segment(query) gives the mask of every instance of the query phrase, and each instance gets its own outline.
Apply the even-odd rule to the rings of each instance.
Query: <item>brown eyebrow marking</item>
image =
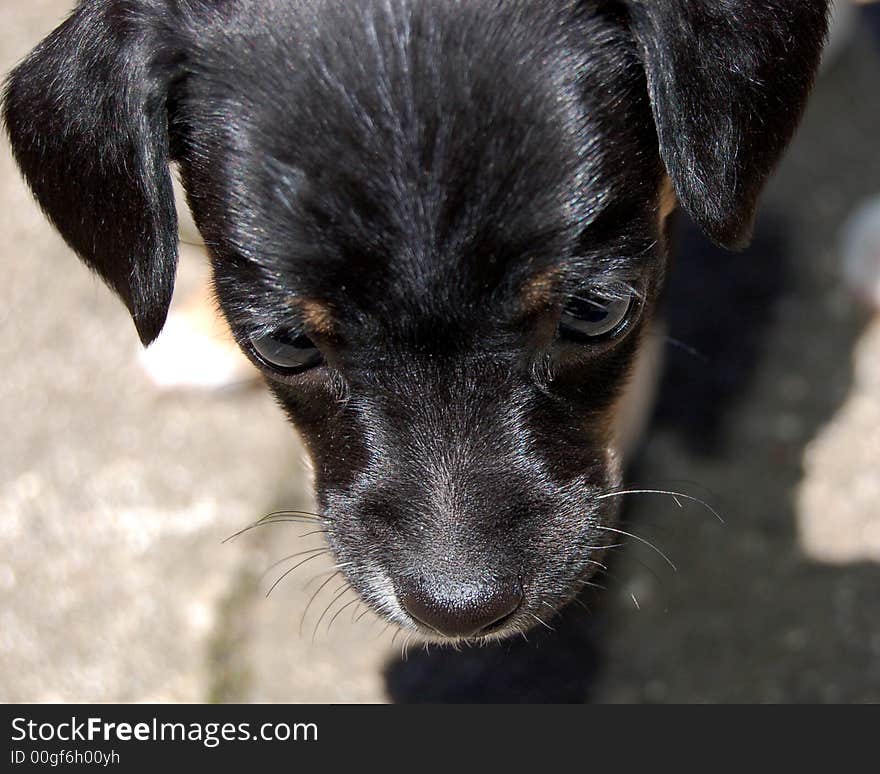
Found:
[[[658,220],[661,230],[666,219],[678,205],[678,200],[670,178],[667,174],[660,186],[658,194],[658,207],[657,205]]]
[[[289,302],[299,313],[307,327],[319,335],[331,336],[334,331],[332,314],[328,306],[316,300],[297,297],[290,297]]]
[[[534,314],[542,311],[552,304],[559,283],[561,272],[559,267],[553,266],[540,272],[526,281],[520,291],[520,297],[523,314]]]

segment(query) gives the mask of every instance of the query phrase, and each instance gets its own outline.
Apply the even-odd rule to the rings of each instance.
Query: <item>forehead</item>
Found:
[[[213,205],[228,214],[214,241],[236,259],[220,268],[262,284],[268,314],[298,296],[372,316],[412,314],[448,319],[495,303],[503,307],[528,279],[573,272],[600,275],[643,251],[650,236],[643,210],[656,192],[660,167],[643,83],[629,36],[617,21],[592,13],[549,9],[542,3],[376,2],[289,4],[286,11],[231,37],[227,28],[203,36],[197,98],[187,101],[194,157],[208,160],[204,168],[213,181]]]

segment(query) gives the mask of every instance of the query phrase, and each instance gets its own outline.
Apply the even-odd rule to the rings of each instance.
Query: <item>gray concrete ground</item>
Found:
[[[7,143],[0,150],[0,233],[3,234],[4,303],[0,305],[0,701],[314,701],[314,703],[497,697],[490,687],[500,674],[521,698],[553,698],[536,685],[560,683],[582,690],[582,699],[621,701],[880,701],[880,321],[858,307],[841,287],[836,233],[846,214],[863,198],[880,190],[878,60],[863,29],[823,76],[802,130],[765,199],[766,212],[785,232],[783,281],[767,308],[766,327],[709,443],[709,423],[688,434],[674,422],[657,423],[634,474],[634,480],[704,494],[724,515],[724,525],[693,504],[679,510],[669,498],[633,497],[627,518],[632,530],[656,543],[677,564],[674,573],[643,544],[632,543],[616,561],[595,628],[585,612],[575,625],[560,623],[559,640],[586,620],[590,640],[569,637],[558,659],[552,635],[515,649],[496,648],[458,654],[434,651],[400,661],[393,633],[353,603],[332,624],[329,619],[351,596],[345,594],[313,630],[342,582],[334,577],[323,587],[300,626],[311,597],[330,576],[326,555],[296,570],[267,600],[266,588],[289,564],[264,572],[278,558],[319,545],[319,536],[298,537],[310,529],[283,524],[255,530],[230,543],[220,541],[256,518],[277,507],[309,508],[302,449],[270,398],[257,388],[214,394],[157,391],[135,364],[136,336],[122,305],[78,263],[49,227],[14,170]],[[0,6],[0,70],[5,71],[60,20],[71,0],[33,0]],[[726,365],[713,357],[673,372],[670,394]],[[179,292],[194,286],[204,268],[196,255],[183,257]],[[779,265],[775,254],[740,256],[737,272]]]

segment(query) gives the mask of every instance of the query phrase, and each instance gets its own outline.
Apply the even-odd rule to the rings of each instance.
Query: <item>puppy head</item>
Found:
[[[664,282],[664,224],[671,184],[684,207],[717,242],[737,246],[747,238],[759,190],[795,128],[812,77],[825,29],[825,2],[764,2],[607,2],[333,2],[88,0],[13,73],[6,90],[5,117],[14,152],[39,201],[69,243],[125,300],[145,344],[159,333],[170,301],[175,260],[175,220],[167,163],[178,161],[194,216],[211,250],[217,295],[233,330],[302,434],[315,464],[317,495],[333,550],[350,581],[377,610],[400,623],[436,635],[471,638],[525,630],[560,607],[588,579],[614,535],[615,498],[606,496],[621,481],[614,436],[615,411]]]

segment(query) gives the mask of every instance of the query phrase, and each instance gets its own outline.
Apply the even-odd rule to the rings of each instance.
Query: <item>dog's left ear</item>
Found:
[[[758,196],[797,126],[814,79],[827,29],[828,1],[819,0],[626,0],[634,34],[641,50],[662,157],[681,205],[714,241],[727,248],[744,247],[751,235]]]
[[[180,59],[170,50],[168,24],[172,4],[163,0],[83,0],[70,17],[41,43],[9,77],[3,99],[3,113],[14,155],[42,208],[70,246],[117,292],[129,309],[143,344],[149,344],[162,329],[171,299],[177,258],[177,222],[169,166],[168,94]]]

